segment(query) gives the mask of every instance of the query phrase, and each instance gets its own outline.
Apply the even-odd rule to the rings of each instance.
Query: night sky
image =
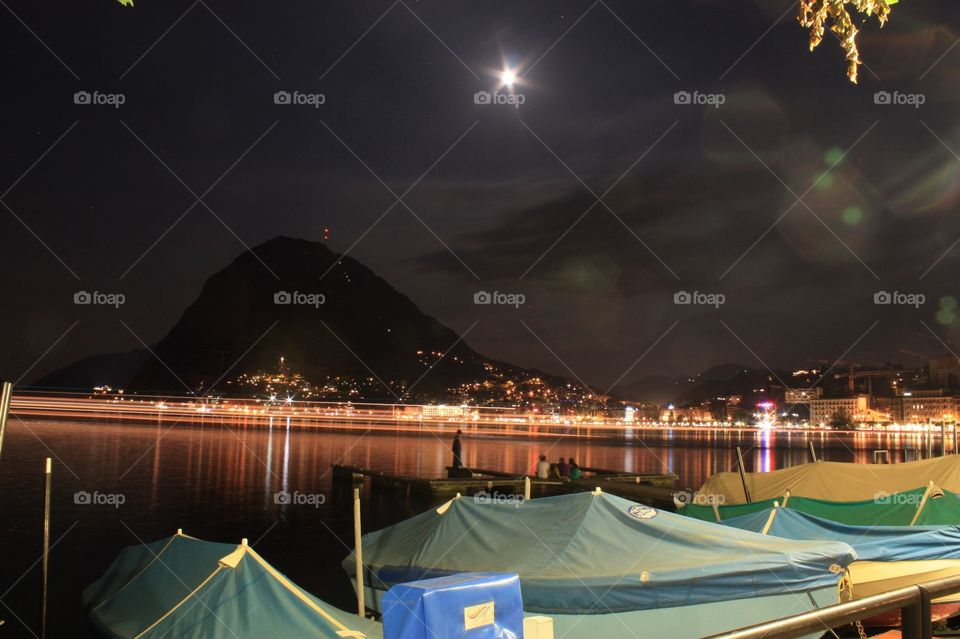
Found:
[[[77,3],[0,3],[0,39],[4,50],[0,168],[0,243],[4,276],[1,375],[24,383],[86,355],[130,350],[160,339],[199,292],[204,280],[248,248],[281,234],[320,241],[329,227],[329,247],[362,261],[488,356],[606,386],[652,374],[688,374],[725,362],[797,368],[834,360],[922,362],[916,354],[940,355],[960,325],[955,316],[960,260],[960,91],[960,5],[954,0],[904,0],[882,31],[874,20],[862,26],[860,85],[849,84],[842,52],[831,36],[811,55],[793,3],[712,1],[374,2],[138,2],[134,9],[100,0]],[[475,92],[496,90],[503,67],[516,68],[523,105],[474,103]],[[76,290],[124,293],[121,309],[73,304]],[[523,307],[474,305],[479,290],[524,294]],[[874,304],[878,290],[926,295],[920,307]],[[677,291],[724,294],[722,307],[674,304]],[[77,91],[124,95],[122,106],[73,103]],[[277,91],[324,95],[323,105],[273,103]],[[874,104],[877,91],[922,96],[925,104]],[[721,105],[674,104],[678,91],[724,97]]]

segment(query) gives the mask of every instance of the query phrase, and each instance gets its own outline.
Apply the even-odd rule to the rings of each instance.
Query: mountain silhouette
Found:
[[[147,350],[89,357],[37,379],[33,386],[85,390],[104,384],[141,391],[178,392],[226,389],[224,382],[244,372],[276,371],[282,355],[286,369],[317,383],[334,376],[376,380],[380,398],[391,400],[413,385],[418,396],[439,398],[455,385],[489,379],[491,365],[502,373],[540,376],[551,383],[563,384],[568,380],[485,358],[470,348],[453,330],[421,311],[411,300],[357,260],[334,252],[322,243],[279,236],[245,252],[207,280],[200,293],[165,337]]]

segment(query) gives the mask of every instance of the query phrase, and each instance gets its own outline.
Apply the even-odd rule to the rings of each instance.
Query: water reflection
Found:
[[[331,463],[351,464],[409,476],[440,477],[451,460],[450,444],[458,426],[464,430],[464,458],[468,466],[531,474],[541,453],[551,460],[574,457],[581,466],[679,475],[678,488],[696,487],[715,471],[735,469],[737,445],[741,447],[748,470],[771,470],[809,461],[808,443],[812,441],[821,460],[871,462],[875,449],[887,449],[893,462],[916,458],[919,451],[940,448],[920,434],[874,433],[838,434],[741,430],[633,429],[629,438],[576,438],[577,427],[538,429],[538,433],[504,437],[505,432],[518,432],[514,426],[492,433],[477,430],[470,424],[450,425],[438,433],[377,431],[358,424],[353,430],[319,431],[300,429],[288,422],[223,424],[208,418],[193,424],[130,425],[11,420],[0,464],[0,510],[5,516],[0,541],[7,552],[0,566],[0,587],[17,584],[3,600],[23,619],[36,619],[40,576],[32,565],[40,553],[42,510],[42,471],[45,457],[55,457],[52,540],[61,539],[50,555],[54,573],[50,600],[58,602],[50,636],[89,636],[79,600],[79,590],[98,577],[123,546],[164,537],[181,527],[194,536],[235,543],[243,536],[258,541],[257,549],[283,572],[312,592],[346,609],[351,606],[350,588],[338,565],[352,545],[351,495],[335,490],[330,473]],[[365,527],[370,531],[408,516],[419,506],[392,495],[366,495],[364,505]],[[74,492],[122,493],[126,498],[122,509],[75,504]],[[323,505],[277,504],[274,495],[280,491],[325,495]]]

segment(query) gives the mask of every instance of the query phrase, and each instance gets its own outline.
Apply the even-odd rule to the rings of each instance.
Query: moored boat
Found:
[[[960,576],[960,526],[865,526],[847,525],[788,508],[774,507],[725,520],[723,524],[735,528],[788,539],[803,540],[843,541],[851,545],[860,559],[849,566],[841,600],[854,600],[902,587],[942,578]],[[932,621],[938,621],[960,612],[960,595],[950,595],[932,602]],[[895,611],[863,620],[866,626],[895,626],[900,624],[899,612]]]
[[[740,472],[722,472],[713,474],[697,492],[696,503],[741,504],[748,502],[782,498],[788,492],[795,497],[852,502],[872,499],[880,493],[887,494],[899,493],[932,484],[946,491],[960,492],[960,455],[953,455],[896,464],[865,464],[818,461],[767,472],[747,472],[742,480]],[[744,489],[744,478],[751,498],[747,499]]]
[[[851,525],[872,526],[925,526],[960,525],[960,495],[933,485],[895,493],[877,492],[872,498],[858,501],[836,501],[798,496],[788,492],[778,497],[746,503],[725,504],[706,495],[697,494],[692,503],[683,504],[677,509],[678,514],[707,521],[721,522],[763,511],[767,512],[775,503],[786,509],[806,513],[824,519]]]
[[[558,638],[594,639],[599,636],[669,636],[675,639],[692,639],[837,603],[840,599],[839,585],[848,565],[857,558],[851,546],[840,542],[803,542],[781,539],[697,521],[602,493],[580,493],[526,501],[459,498],[393,526],[365,535],[362,541],[366,605],[378,610],[384,593],[395,584],[463,572],[504,571],[519,573],[525,613],[552,616]],[[354,555],[350,555],[342,564],[356,584]]]
[[[101,578],[83,590],[82,600],[96,629],[102,636],[114,639],[158,639],[162,637],[201,637],[213,639],[299,639],[306,637],[337,639],[344,637],[380,639],[383,631],[379,624],[339,610],[304,591],[274,568],[244,542],[238,545],[209,542],[193,538],[178,531],[175,536],[154,542],[125,548]]]

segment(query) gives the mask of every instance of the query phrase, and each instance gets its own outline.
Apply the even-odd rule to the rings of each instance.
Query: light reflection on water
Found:
[[[300,430],[284,420],[256,428],[233,423],[130,425],[10,420],[0,465],[0,543],[5,552],[0,565],[0,593],[28,571],[3,600],[36,632],[39,607],[40,577],[38,569],[28,570],[41,553],[43,458],[54,457],[51,581],[50,636],[90,636],[79,602],[79,590],[98,577],[123,546],[168,536],[180,527],[196,537],[229,542],[248,537],[262,555],[306,589],[343,608],[351,607],[351,593],[339,565],[352,543],[352,515],[349,491],[334,492],[329,470],[333,463],[354,464],[404,476],[439,477],[450,462],[450,443],[457,426],[463,427],[465,465],[519,473],[532,472],[540,453],[552,460],[573,457],[583,466],[679,475],[678,488],[695,487],[714,471],[735,469],[735,446],[742,446],[748,469],[770,470],[808,461],[807,441],[814,441],[820,459],[868,462],[875,448],[889,448],[894,461],[902,460],[902,448],[923,448],[921,435],[848,434],[675,430],[662,432],[636,428],[619,434],[623,439],[576,439],[555,431],[539,437],[476,436],[469,425],[451,424],[441,433]],[[364,517],[366,531],[392,523],[426,507],[393,495],[366,495]],[[75,492],[123,493],[126,501],[120,508],[73,503]],[[325,495],[326,503],[317,506],[276,503],[275,494],[280,491]],[[5,610],[4,637],[30,636]]]

